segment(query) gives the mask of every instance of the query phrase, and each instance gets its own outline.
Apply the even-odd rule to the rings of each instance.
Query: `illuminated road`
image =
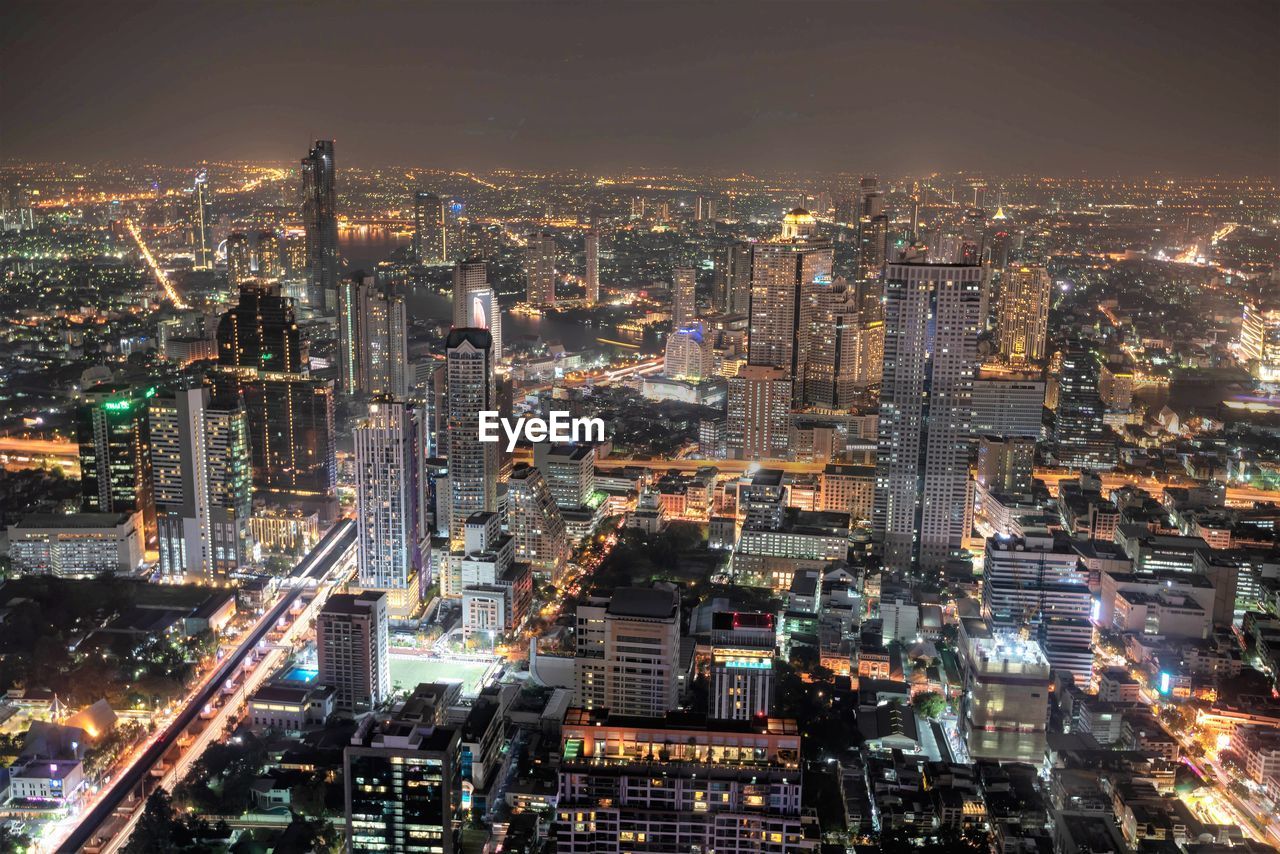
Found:
[[[269,633],[286,618],[297,599],[314,584],[324,583],[335,569],[348,565],[355,546],[356,528],[352,520],[340,520],[293,570],[280,600],[261,617],[234,651],[229,653],[189,697],[175,719],[149,743],[130,767],[117,775],[115,781],[82,816],[78,824],[55,849],[62,854],[72,854],[101,839],[97,851],[112,852],[122,848],[142,814],[146,796],[135,797],[153,771],[165,768],[158,785],[167,787],[180,778],[217,734],[221,733],[239,703],[229,702],[195,735],[171,767],[164,768],[165,757],[197,721],[202,711],[216,699],[227,681],[234,678],[256,650],[265,653],[237,693],[241,701],[279,665],[289,636],[309,622],[306,611],[293,621],[281,644],[268,649],[263,645]],[[324,598],[323,590],[309,606]]]
[[[143,257],[159,284],[174,307],[178,309],[187,309],[188,305],[181,298],[169,280],[167,275],[159,265],[151,251],[146,245],[138,228],[132,220],[125,220],[125,226],[136,243]]]

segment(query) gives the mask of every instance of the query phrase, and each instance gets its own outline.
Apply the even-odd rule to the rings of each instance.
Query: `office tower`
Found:
[[[463,817],[460,760],[461,730],[398,717],[376,723],[357,732],[351,744],[344,747],[343,756],[347,849],[354,854],[366,852],[434,852],[456,854],[462,851],[461,832]]]
[[[749,460],[784,459],[788,454],[790,443],[790,422],[791,382],[782,368],[747,364],[741,367],[736,376],[728,379],[728,397],[727,449],[731,458]]]
[[[612,714],[661,717],[678,705],[677,685],[681,615],[679,594],[674,589],[634,588],[616,588],[610,596],[591,595],[577,606],[575,668],[577,686],[574,703],[588,708],[608,709]]]
[[[858,279],[864,281],[877,280],[881,278],[884,265],[888,259],[889,227],[888,215],[880,214],[859,222],[858,249]]]
[[[696,322],[698,315],[696,301],[696,274],[692,268],[684,267],[676,267],[673,272],[672,291],[672,319],[673,329],[679,329]]]
[[[749,722],[719,722],[681,714],[634,720],[610,710],[568,709],[561,734],[558,801],[551,815],[557,850],[611,853],[668,851],[782,854],[809,848],[802,810],[801,735],[794,719],[757,718]]]
[[[804,362],[808,355],[811,297],[817,291],[831,288],[832,281],[833,250],[830,242],[816,238],[816,220],[806,211],[797,208],[784,217],[781,236],[772,241],[752,245],[752,260],[748,360],[750,365],[780,367],[789,381],[802,378]]]
[[[1039,371],[1012,371],[997,365],[983,365],[973,383],[973,407],[972,432],[977,435],[1040,437],[1045,401],[1045,382],[1039,378]]]
[[[718,267],[717,276],[718,282],[722,282],[720,294],[722,302],[718,306],[723,313],[730,314],[748,314],[750,310],[751,284],[752,245],[748,243],[737,243],[725,248],[716,261]]]
[[[482,259],[472,259],[457,262],[453,272],[453,326],[457,328],[469,327],[489,330],[492,336],[495,357],[500,358],[503,352],[502,320],[500,308],[495,292],[488,282],[487,262]]]
[[[257,236],[257,242],[254,257],[257,275],[265,279],[277,279],[285,275],[285,269],[280,238],[272,231],[260,231]]]
[[[534,446],[534,465],[544,476],[551,494],[557,505],[563,509],[575,509],[589,503],[596,490],[596,448],[594,444],[562,444],[540,443]]]
[[[414,209],[413,258],[421,264],[438,264],[447,261],[447,246],[445,208],[443,200],[435,194],[420,191],[415,194]]]
[[[301,163],[303,186],[303,217],[306,241],[306,267],[308,283],[308,307],[315,311],[331,306],[336,297],[339,278],[338,234],[336,203],[334,145],[332,140],[318,140]]]
[[[538,572],[550,578],[553,584],[557,583],[569,557],[570,551],[564,519],[543,473],[536,467],[518,466],[513,471],[508,481],[507,502],[508,528],[515,541],[515,555],[517,560],[529,564]]]
[[[515,561],[515,540],[512,535],[502,533],[499,516],[495,513],[475,513],[466,521],[464,553],[450,556],[450,562],[457,565],[455,585],[461,589],[463,641],[478,642],[490,647],[522,625],[532,604],[533,575],[530,564]]]
[[[253,264],[253,255],[248,236],[242,232],[235,232],[228,236],[226,243],[228,282],[232,294],[238,294],[240,286],[246,283],[254,275]]]
[[[715,354],[710,340],[705,337],[702,323],[696,321],[689,326],[673,328],[668,337],[665,349],[664,374],[668,377],[693,381],[697,381],[711,377],[715,372]]]
[[[774,615],[766,613],[740,612],[717,612],[712,615],[709,714],[712,718],[728,720],[751,720],[766,717],[771,713],[773,700],[773,668],[777,639]]]
[[[479,442],[479,420],[481,411],[498,411],[492,335],[486,329],[454,328],[446,340],[447,402],[447,453],[449,465],[449,501],[450,549],[456,551],[463,547],[465,521],[474,512],[492,512],[497,509],[498,443]]]
[[[209,389],[199,386],[153,396],[148,406],[151,463],[158,524],[160,567],[163,576],[180,580],[186,575],[221,581],[249,560],[248,521],[252,511],[251,474],[246,413],[238,398],[227,404],[211,403]]]
[[[416,584],[422,567],[423,523],[423,485],[422,481],[423,437],[420,410],[404,402],[381,397],[369,404],[366,417],[353,429],[356,478],[358,584],[391,592],[391,597],[403,599],[402,607],[411,612],[419,599],[415,592],[404,593]]]
[[[323,604],[316,621],[318,664],[317,683],[333,687],[336,691],[336,705],[338,709],[358,713],[372,711],[390,696],[391,687],[388,652],[388,597],[382,591],[365,591],[358,594],[335,593]]]
[[[587,305],[596,305],[599,300],[599,232],[593,225],[587,232],[584,239],[585,259],[584,296]]]
[[[887,265],[885,281],[885,361],[880,395],[879,440],[875,529],[883,537],[885,566],[891,570],[937,571],[953,550],[961,548],[965,535],[968,469],[968,440],[972,413],[972,385],[976,369],[981,267],[905,263]]]
[[[1099,397],[1110,411],[1126,412],[1132,407],[1134,387],[1134,374],[1132,369],[1122,362],[1103,362],[1100,366],[1099,389]]]
[[[293,495],[301,499],[331,499],[336,485],[336,472],[332,382],[310,377],[292,301],[278,295],[271,285],[252,283],[241,288],[239,303],[221,316],[217,331],[219,372],[214,376],[219,400],[243,396],[247,417],[254,487],[267,492]]]
[[[407,340],[407,314],[404,298],[379,285],[374,277],[358,273],[342,280],[338,297],[338,316],[340,379],[344,394],[387,395],[402,399],[409,386]]]
[[[200,269],[209,269],[213,266],[214,248],[212,225],[210,214],[208,179],[206,170],[202,169],[197,172],[193,185],[193,213],[192,217],[193,227],[193,240],[195,248],[195,268]]]
[[[1063,352],[1062,368],[1058,375],[1058,398],[1054,416],[1052,456],[1057,464],[1079,469],[1098,470],[1114,468],[1115,462],[1115,447],[1104,424],[1102,403],[1099,392],[1099,366],[1094,353],[1081,341],[1073,340]]]
[[[1012,364],[1042,361],[1045,357],[1045,347],[1052,283],[1046,267],[1039,265],[1020,265],[1005,271],[1003,278],[1003,296],[1000,302],[997,326],[999,351],[1003,359]]]
[[[1071,674],[1077,686],[1085,688],[1091,684],[1093,664],[1092,594],[1088,585],[1088,572],[1080,562],[1068,536],[1060,533],[1010,538],[988,538],[986,545],[982,581],[982,601],[984,614],[996,630],[1023,633],[1037,640],[1053,670]]]
[[[965,691],[961,696],[960,729],[972,759],[1030,763],[1039,766],[1044,762],[1048,713],[1050,666],[1038,642],[1004,631],[994,631],[985,622],[965,621],[961,642]]]
[[[835,287],[815,291],[810,297],[808,352],[805,368],[803,397],[805,404],[822,409],[849,409],[857,403],[861,394],[879,382],[883,365],[884,328],[879,301],[865,298],[858,287],[846,287],[838,283]]]
[[[155,388],[118,384],[103,384],[89,388],[76,408],[76,426],[82,484],[82,511],[89,513],[141,513],[146,541],[154,543],[157,533],[156,513],[151,462],[147,402],[155,393]]]
[[[1263,382],[1280,382],[1280,307],[1257,301],[1246,301],[1243,308],[1241,329],[1239,338],[1238,351],[1241,360],[1255,378]]]
[[[553,233],[539,231],[529,235],[525,250],[525,269],[527,280],[527,294],[526,299],[529,305],[536,307],[547,307],[555,305],[556,297],[555,291],[556,279],[555,263],[556,257],[556,243]]]
[[[978,441],[976,476],[977,483],[989,492],[1018,495],[1030,495],[1034,468],[1036,442],[1034,438],[1021,436],[998,436],[982,435]]]

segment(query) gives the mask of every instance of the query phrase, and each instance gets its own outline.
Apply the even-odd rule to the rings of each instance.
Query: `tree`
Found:
[[[913,707],[919,716],[927,719],[936,720],[946,711],[947,705],[945,700],[938,692],[926,691],[915,695],[912,700]]]
[[[143,814],[125,849],[128,854],[165,854],[173,849],[173,835],[175,824],[173,808],[169,794],[163,789],[159,789],[148,797]]]
[[[15,831],[6,825],[0,825],[0,854],[14,854],[27,850],[31,843],[30,837]]]

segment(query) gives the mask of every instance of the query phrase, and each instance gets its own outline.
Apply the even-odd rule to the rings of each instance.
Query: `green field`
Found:
[[[432,659],[392,655],[390,661],[390,674],[392,685],[399,684],[403,690],[411,690],[420,683],[438,682],[449,683],[463,683],[463,695],[476,695],[482,687],[479,683],[488,667],[486,662],[430,660]]]

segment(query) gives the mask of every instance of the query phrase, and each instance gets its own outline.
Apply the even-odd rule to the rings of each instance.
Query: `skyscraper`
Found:
[[[1049,700],[1050,666],[1039,644],[1004,630],[997,631],[981,621],[965,621],[960,644],[965,688],[960,701],[959,726],[971,758],[1040,764],[1044,761]]]
[[[120,384],[104,384],[89,388],[76,408],[76,427],[80,461],[83,511],[89,513],[142,513],[147,542],[154,542],[157,534],[147,403],[155,393],[155,388]]]
[[[662,716],[677,706],[677,664],[680,640],[681,609],[678,592],[657,588],[618,588],[607,597],[592,594],[576,607],[577,649],[575,659],[576,689],[574,703],[589,708],[604,708],[617,715]]]
[[[251,473],[246,412],[237,398],[225,403],[212,401],[208,387],[196,386],[158,395],[151,399],[148,410],[151,462],[155,490],[161,574],[168,578],[199,577],[208,580],[222,580],[249,560],[249,519],[252,509]]]
[[[422,566],[423,522],[422,464],[423,460],[423,436],[419,410],[403,402],[382,397],[369,404],[366,417],[353,429],[357,494],[357,530],[358,584],[387,591],[391,598],[401,600],[392,605],[398,609],[413,612],[419,597],[409,588],[416,586]]]
[[[982,267],[899,263],[886,266],[884,367],[880,397],[878,470],[874,525],[883,540],[885,566],[892,570],[936,571],[965,539],[969,439],[972,414],[972,384],[976,369]]]
[[[815,289],[810,296],[808,341],[803,394],[805,404],[822,409],[848,409],[854,405],[860,393],[879,382],[883,363],[884,327],[879,299],[864,299],[859,285],[849,286],[842,281],[830,288]]]
[[[387,395],[401,399],[408,390],[407,314],[404,298],[379,285],[374,277],[357,273],[343,281],[339,292],[338,311],[340,375],[344,394]]]
[[[723,254],[717,259],[720,270],[718,276],[723,278],[721,311],[728,314],[746,314],[750,311],[752,246],[747,243],[736,243],[723,250]]]
[[[303,186],[302,210],[306,239],[306,261],[309,290],[308,295],[309,307],[318,311],[331,306],[335,303],[339,277],[338,232],[337,222],[334,147],[333,140],[318,140],[301,163]]]
[[[556,300],[555,290],[556,278],[555,264],[556,256],[556,244],[554,235],[549,232],[535,231],[529,235],[525,251],[525,269],[527,280],[527,294],[526,299],[529,305],[536,307],[553,306]]]
[[[331,499],[336,483],[332,381],[310,378],[292,300],[281,297],[271,285],[252,283],[241,288],[239,303],[221,316],[217,331],[219,372],[215,375],[218,399],[230,399],[242,394],[246,407],[254,489],[309,499]]]
[[[435,194],[420,191],[415,194],[414,203],[414,220],[413,253],[414,259],[423,264],[439,264],[447,260],[447,245],[445,211],[443,200]]]
[[[228,282],[231,294],[237,294],[240,286],[246,283],[253,275],[253,255],[248,236],[242,232],[234,232],[227,237],[226,244]]]
[[[496,510],[499,461],[497,443],[480,443],[479,438],[479,412],[498,410],[492,335],[487,330],[463,327],[451,330],[446,342],[447,397],[447,436],[449,472],[449,526],[451,551],[463,549],[466,520],[475,512],[492,512]]]
[[[367,591],[357,594],[334,593],[320,610],[316,623],[316,637],[318,660],[318,683],[336,688],[336,708],[357,713],[373,710],[387,698],[391,689],[388,652],[388,602],[386,594],[380,591]]]
[[[559,507],[543,473],[536,467],[522,466],[514,469],[508,481],[507,501],[509,530],[514,539],[516,560],[529,564],[557,584],[570,555],[570,549],[565,523]]]
[[[777,640],[774,615],[766,613],[718,612],[712,615],[709,715],[713,718],[731,720],[751,720],[766,717],[773,711],[773,669]]]
[[[587,232],[584,240],[585,256],[584,296],[587,305],[595,305],[599,300],[599,232],[593,225]]]
[[[1063,352],[1062,369],[1058,374],[1058,397],[1054,417],[1052,456],[1059,465],[1092,470],[1111,469],[1115,464],[1115,446],[1103,421],[1104,409],[1099,392],[1100,369],[1096,356],[1082,341],[1072,340]]]
[[[695,272],[692,268],[684,267],[676,267],[673,272],[672,291],[672,319],[673,329],[679,329],[697,321],[696,292],[696,277]]]
[[[1006,269],[1003,275],[1003,297],[1000,302],[997,326],[999,338],[998,345],[1001,357],[1011,364],[1022,364],[1042,361],[1045,357],[1045,348],[1052,282],[1046,268],[1041,265],[1021,265]]]
[[[470,259],[456,262],[453,272],[453,327],[458,328],[472,328],[487,329],[492,335],[495,358],[501,358],[503,351],[502,318],[495,291],[489,284],[487,262],[482,259]]]
[[[192,217],[193,229],[193,239],[195,250],[195,268],[200,269],[211,269],[213,262],[214,251],[207,171],[201,168],[195,178],[192,191],[193,211]]]
[[[806,211],[797,208],[784,217],[782,232],[777,239],[752,245],[750,313],[748,344],[748,363],[758,366],[770,366],[781,369],[788,380],[802,379],[804,364],[808,354],[811,297],[817,290],[830,288],[832,284],[833,249],[830,242],[816,237],[816,220]]]

